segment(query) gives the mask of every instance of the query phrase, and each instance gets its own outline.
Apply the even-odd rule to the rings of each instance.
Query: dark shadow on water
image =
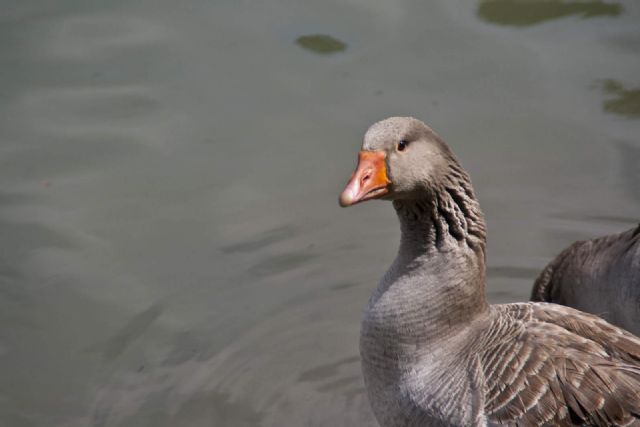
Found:
[[[95,347],[90,348],[89,350],[101,350],[104,360],[112,360],[116,358],[144,334],[153,323],[161,314],[163,310],[161,306],[157,305],[153,305],[135,316],[122,327],[117,333],[104,343]]]
[[[325,55],[340,52],[345,50],[347,46],[345,43],[329,35],[319,34],[309,35],[301,36],[296,39],[296,44],[306,50],[319,54]]]
[[[357,376],[353,375],[355,376],[350,376],[331,381],[318,387],[317,390],[320,392],[329,392],[334,393],[353,388],[352,386],[360,384],[361,380],[361,376]]]
[[[286,254],[271,256],[249,268],[249,272],[258,276],[266,276],[273,275],[294,269],[301,266],[311,259],[315,257],[315,255],[310,254],[288,253]]]
[[[352,356],[327,364],[318,366],[303,372],[299,375],[298,380],[300,382],[312,382],[325,380],[325,379],[337,376],[339,373],[339,369],[343,366],[359,362],[359,356]]]
[[[495,24],[508,26],[523,27],[535,25],[547,21],[573,15],[578,15],[583,18],[606,16],[614,17],[620,15],[624,9],[620,3],[606,3],[602,1],[572,1],[550,0],[483,0],[478,7],[477,14],[480,19]]]
[[[630,118],[640,118],[640,87],[631,88],[627,88],[621,83],[612,79],[608,79],[596,83],[596,85],[601,87],[604,92],[615,97],[603,101],[603,110],[606,112]]]
[[[351,288],[358,286],[358,283],[354,282],[341,282],[330,286],[329,289],[333,290],[334,291],[339,291]]]
[[[230,254],[235,253],[240,253],[251,252],[260,249],[277,242],[284,240],[293,236],[295,231],[293,227],[288,225],[268,230],[246,241],[224,246],[220,248],[221,252]]]

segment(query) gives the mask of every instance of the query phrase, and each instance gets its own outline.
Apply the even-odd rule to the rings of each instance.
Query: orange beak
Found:
[[[381,151],[360,151],[359,154],[358,164],[347,185],[341,194],[339,200],[340,206],[347,207],[363,201],[379,198],[383,196],[389,192],[389,184],[392,182],[388,179],[385,160],[386,156],[385,152]]]

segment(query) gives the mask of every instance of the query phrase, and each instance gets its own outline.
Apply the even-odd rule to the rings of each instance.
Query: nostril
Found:
[[[361,182],[364,183],[370,179],[371,175],[370,171],[368,171],[364,173],[361,179]]]

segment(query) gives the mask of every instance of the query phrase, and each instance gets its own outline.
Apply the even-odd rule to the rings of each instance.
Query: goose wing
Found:
[[[608,426],[640,425],[640,339],[596,317],[562,306],[540,303],[495,305],[497,315],[485,338],[490,343],[481,354],[481,364],[485,382],[485,415],[490,422],[508,425],[527,426],[548,425],[571,426],[579,425]]]
[[[598,282],[612,283],[618,286],[623,286],[626,282],[630,288],[635,284],[640,283],[640,263],[638,259],[640,255],[640,224],[634,228],[621,233],[601,237],[596,239],[576,242],[565,249],[547,265],[537,278],[532,289],[531,301],[553,302],[575,307],[576,293],[593,292],[594,296],[602,286]]]

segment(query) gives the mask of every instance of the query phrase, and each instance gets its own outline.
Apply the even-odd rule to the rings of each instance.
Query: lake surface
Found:
[[[364,131],[373,122],[392,115],[413,115],[428,122],[453,148],[473,178],[489,227],[489,298],[495,302],[527,300],[534,277],[547,261],[572,241],[630,229],[640,218],[640,3],[633,1],[371,1],[109,1],[48,1],[3,0],[0,25],[0,425],[9,427],[336,426],[374,426],[360,375],[358,351],[359,320],[365,301],[396,252],[399,232],[392,207],[381,201],[342,210],[336,199],[352,171]]]

